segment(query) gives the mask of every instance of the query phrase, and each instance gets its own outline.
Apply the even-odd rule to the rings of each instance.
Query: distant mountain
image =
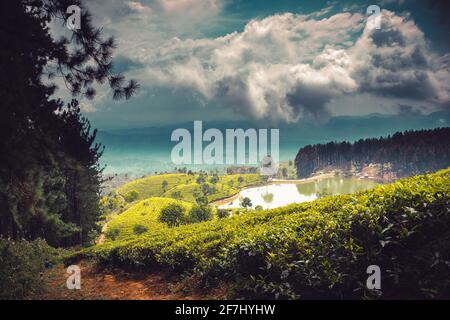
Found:
[[[411,130],[430,129],[450,126],[450,111],[442,111],[424,115],[414,113],[391,115],[371,114],[373,115],[355,117],[347,116],[334,117],[325,123],[316,123],[312,121],[302,120],[294,124],[280,125],[280,160],[293,159],[300,148],[309,144],[323,143],[331,141],[347,141],[352,142],[362,138],[380,137],[400,131]],[[170,141],[171,132],[178,128],[185,128],[193,132],[193,121],[171,125],[103,131],[98,132],[97,140],[107,147],[101,161],[108,166],[105,173],[125,172],[137,175],[155,171],[170,170],[175,166],[170,163],[170,152],[175,143]],[[223,132],[228,128],[267,128],[267,126],[251,121],[209,121],[203,123],[203,129],[216,128]]]

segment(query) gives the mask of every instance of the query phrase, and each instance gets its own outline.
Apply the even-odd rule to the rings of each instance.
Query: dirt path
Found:
[[[106,233],[108,226],[108,222],[106,222],[102,227],[100,236],[98,238],[96,241],[96,244],[103,244],[105,241],[106,237]]]
[[[82,262],[78,264],[81,269],[81,290],[71,290],[67,289],[66,282],[69,275],[61,264],[49,271],[44,276],[44,280],[47,285],[47,291],[44,295],[35,296],[36,299],[55,300],[70,300],[74,299],[93,300],[102,299],[113,300],[182,300],[205,299],[225,299],[227,290],[225,285],[207,292],[198,290],[194,288],[195,279],[187,279],[180,281],[169,277],[162,273],[128,273],[118,269],[110,270],[99,270],[94,264],[87,262]]]

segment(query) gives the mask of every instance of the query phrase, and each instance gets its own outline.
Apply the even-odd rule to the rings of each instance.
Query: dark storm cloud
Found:
[[[330,13],[327,18],[291,13],[277,14],[249,21],[242,30],[214,38],[178,37],[162,28],[158,19],[159,12],[145,6],[149,2],[129,1],[125,6],[137,13],[131,21],[133,28],[123,20],[117,29],[123,43],[119,53],[121,57],[115,61],[117,67],[139,81],[143,88],[168,88],[171,93],[181,89],[191,92],[199,104],[223,106],[247,117],[292,123],[303,117],[322,119],[330,116],[329,108],[343,96],[363,96],[369,99],[383,98],[395,112],[400,100],[415,100],[413,106],[433,104],[444,106],[448,100],[450,73],[447,68],[449,59],[435,54],[428,46],[424,34],[409,15],[401,16],[384,9],[381,30],[368,30],[366,16],[360,13]],[[170,6],[171,1],[163,1],[167,8],[179,12],[179,8]],[[179,104],[185,104],[189,109],[189,102],[180,100]],[[141,32],[129,33],[138,28]],[[112,22],[111,29],[117,25]],[[200,0],[188,0],[195,3]]]
[[[448,88],[440,84],[440,76],[448,80],[448,75],[438,75],[443,66],[435,61],[435,57],[430,51],[422,33],[413,22],[395,15],[389,12],[384,12],[381,29],[365,33],[360,41],[358,50],[366,51],[366,62],[355,69],[354,75],[358,80],[360,91],[399,98],[439,101],[443,96],[448,95]]]
[[[332,91],[322,87],[316,86],[311,86],[299,85],[294,87],[291,91],[287,93],[287,100],[290,106],[292,106],[295,111],[295,115],[302,115],[302,117],[306,117],[311,116],[316,119],[325,119],[329,117],[330,113],[326,107],[326,104],[331,101],[334,95]]]
[[[411,107],[413,106],[400,104],[398,107],[398,115],[405,116],[411,116],[422,115],[422,114],[421,110]]]

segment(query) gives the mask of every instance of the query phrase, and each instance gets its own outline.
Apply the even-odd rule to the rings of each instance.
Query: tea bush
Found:
[[[230,215],[230,211],[225,209],[217,209],[217,217],[220,219],[228,218]]]
[[[211,220],[213,216],[212,208],[208,206],[201,206],[195,205],[197,206],[192,207],[190,211],[189,210],[188,221],[189,223],[193,223]]]
[[[203,174],[161,174],[149,176],[134,180],[122,186],[117,189],[117,193],[126,197],[133,191],[132,201],[146,199],[152,197],[166,197],[179,199],[192,202],[196,202],[195,191],[200,190],[207,177]],[[263,177],[257,174],[233,174],[229,175],[222,175],[218,176],[214,175],[210,178],[213,184],[208,189],[206,200],[208,202],[231,196],[239,192],[242,187],[259,184],[263,182]]]
[[[139,198],[139,194],[136,190],[132,190],[128,192],[124,195],[124,197],[125,201],[129,203],[130,203],[138,199]]]
[[[0,238],[0,299],[23,299],[33,294],[37,294],[44,290],[44,284],[41,275],[45,268],[45,261],[54,262],[56,255],[56,250],[51,247],[43,240],[28,241],[22,240],[14,241]]]
[[[148,228],[147,227],[140,224],[138,224],[133,227],[133,233],[137,235],[139,235],[146,232],[147,230],[148,232]]]
[[[170,228],[164,227],[153,228],[146,233],[133,239],[116,241],[83,250],[72,257],[93,257],[107,263],[149,267],[170,268],[177,272],[193,272],[208,280],[221,279],[236,283],[238,297],[255,298],[450,298],[450,168],[436,173],[403,179],[391,184],[379,186],[372,190],[349,195],[332,196],[310,202],[270,210],[254,211],[228,218]],[[378,265],[381,269],[381,292],[366,289],[366,270],[369,265]]]
[[[141,225],[149,229],[159,228],[165,225],[158,220],[161,210],[165,207],[170,204],[176,203],[184,207],[186,211],[193,207],[191,203],[168,198],[154,197],[152,198],[137,202],[122,213],[113,217],[108,223],[106,234],[106,240],[118,240],[129,239],[135,236],[136,234],[134,229],[136,225]]]

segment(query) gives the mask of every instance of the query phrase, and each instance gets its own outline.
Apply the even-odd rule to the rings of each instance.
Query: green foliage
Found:
[[[106,240],[121,240],[133,238],[136,235],[133,229],[135,225],[140,225],[145,226],[148,230],[153,230],[164,227],[167,225],[159,221],[160,212],[164,207],[174,203],[182,205],[187,212],[192,206],[192,204],[187,202],[166,198],[155,197],[145,200],[139,201],[120,214],[115,216],[108,222],[108,226],[106,234]],[[110,233],[113,229],[115,233],[111,238]]]
[[[1,69],[0,84],[0,100],[2,104],[2,116],[0,120],[0,235],[14,239],[31,239],[44,238],[51,245],[66,246],[91,243],[90,235],[95,234],[100,213],[99,199],[102,170],[98,161],[103,149],[96,141],[96,130],[92,129],[88,120],[82,116],[79,104],[75,99],[65,106],[55,90],[56,86],[51,79],[56,77],[62,80],[73,96],[94,97],[96,83],[108,83],[115,98],[130,97],[137,88],[136,81],[124,86],[124,77],[113,72],[111,63],[116,41],[112,38],[104,38],[102,30],[93,26],[89,11],[79,0],[74,0],[69,4],[83,7],[82,28],[65,36],[59,34],[57,40],[48,25],[65,27],[68,4],[67,0],[38,1],[18,0],[14,1],[0,1],[0,12],[8,12],[0,21],[0,37],[3,43],[9,43],[0,52]]]
[[[347,170],[353,167],[360,168],[368,163],[381,164],[381,175],[386,167],[401,177],[430,172],[445,168],[450,165],[450,127],[427,130],[397,132],[384,138],[361,139],[353,143],[345,142],[331,142],[324,144],[309,145],[300,149],[295,158],[295,164],[299,178],[305,178],[318,171],[332,167]]]
[[[210,178],[209,182],[213,184],[214,184],[218,183],[220,179],[218,175],[216,174],[215,174]]]
[[[101,212],[103,215],[107,215],[111,213],[121,209],[124,205],[124,201],[123,197],[122,197],[115,192],[111,192],[111,193],[107,195],[100,198],[100,204],[99,204]]]
[[[132,190],[135,190],[139,192],[139,201],[150,197],[155,197],[162,196],[165,192],[162,187],[163,181],[165,181],[168,183],[167,190],[169,191],[175,186],[183,183],[190,178],[185,174],[163,174],[161,175],[157,175],[149,176],[142,178],[134,180],[118,188],[117,191],[118,193],[123,195]]]
[[[127,203],[130,203],[137,200],[139,197],[139,193],[135,190],[131,190],[125,194],[124,198]]]
[[[139,235],[148,231],[148,228],[146,226],[139,224],[138,224],[133,227],[133,232],[135,235]]]
[[[159,220],[159,221],[164,223],[171,227],[177,226],[181,224],[185,221],[185,209],[181,204],[175,203],[171,203],[162,209],[160,213]]]
[[[256,207],[255,205],[255,210],[259,211],[263,210],[263,207],[261,205],[257,205]]]
[[[45,289],[41,276],[45,269],[45,262],[55,262],[56,250],[47,245],[45,241],[40,239],[29,242],[24,240],[14,241],[0,238],[0,300],[7,299],[23,299],[33,294],[37,294],[41,292]]]
[[[164,192],[167,190],[168,183],[167,180],[163,180],[162,184],[162,188]]]
[[[252,203],[250,198],[246,197],[245,196],[242,200],[241,205],[243,208],[252,207]]]
[[[207,181],[206,180],[207,175],[203,173],[200,173],[197,178],[196,180],[197,184],[202,184]]]
[[[202,206],[206,206],[208,204],[208,200],[207,196],[203,195],[199,195],[195,200],[198,205]]]
[[[220,219],[226,218],[230,216],[230,211],[226,209],[217,209],[217,217]]]
[[[213,216],[211,207],[209,206],[198,206],[199,205],[192,207],[192,208],[189,212],[188,216],[188,220],[190,223],[194,223],[199,222],[211,220]]]
[[[119,237],[120,233],[120,230],[115,228],[111,228],[110,226],[106,232],[106,236],[108,239],[115,240]]]
[[[144,177],[130,182],[118,188],[117,192],[123,196],[132,190],[139,191],[139,200],[146,199],[152,197],[168,197],[188,201],[205,205],[209,202],[231,196],[239,192],[242,187],[258,184],[262,182],[262,177],[256,174],[230,175],[213,175],[209,182],[205,182],[207,177],[205,173],[193,174],[164,174]],[[167,186],[163,188],[163,181],[167,181]],[[242,181],[241,185],[238,184],[238,180]],[[219,178],[217,182],[210,182]]]
[[[171,198],[177,199],[181,199],[182,197],[182,195],[180,191],[174,191],[173,193],[172,191]]]
[[[365,289],[366,270],[369,265],[378,264],[382,270],[382,298],[450,298],[450,169],[436,173],[400,180],[392,184],[379,186],[372,190],[348,195],[331,196],[311,202],[291,205],[286,207],[262,211],[251,211],[242,215],[172,228],[155,228],[140,236],[130,240],[117,241],[83,250],[75,256],[98,257],[104,262],[114,263],[118,260],[123,264],[171,268],[181,272],[190,271],[208,279],[220,278],[235,282],[240,288],[239,295],[249,298],[378,298],[378,293]]]

